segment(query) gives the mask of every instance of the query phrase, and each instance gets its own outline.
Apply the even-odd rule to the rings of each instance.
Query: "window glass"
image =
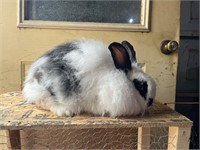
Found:
[[[55,21],[78,22],[84,22],[107,23],[111,23],[136,24],[140,24],[141,12],[141,1],[139,0],[120,0],[122,1],[114,0],[24,0],[24,20],[34,20],[51,21]]]

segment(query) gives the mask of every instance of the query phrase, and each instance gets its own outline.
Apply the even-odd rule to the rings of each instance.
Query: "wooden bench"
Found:
[[[62,149],[60,148],[66,149],[70,148],[77,149],[79,148],[106,149],[114,148],[112,149],[154,149],[159,146],[157,149],[189,149],[189,144],[190,134],[192,123],[189,119],[166,106],[157,102],[148,110],[144,116],[112,118],[108,117],[97,117],[87,114],[83,114],[79,116],[69,117],[58,117],[51,112],[41,109],[34,105],[22,105],[23,99],[21,92],[11,92],[0,95],[0,130],[4,131],[6,135],[0,135],[0,148],[6,145],[7,149]],[[2,142],[1,140],[6,141],[2,138],[7,138],[7,142]]]

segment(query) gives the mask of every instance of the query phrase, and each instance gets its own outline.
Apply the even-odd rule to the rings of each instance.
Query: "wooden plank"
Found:
[[[150,148],[150,128],[148,127],[139,127],[138,130],[138,145],[137,149],[140,150],[149,150]]]
[[[189,149],[190,137],[191,132],[191,128],[189,127],[169,127],[168,142],[168,150],[180,150],[178,149],[182,150]]]
[[[20,131],[18,130],[10,130],[8,131],[9,135],[8,133],[9,141],[9,145],[11,146],[8,146],[12,149],[21,149],[20,135]]]
[[[26,128],[33,129],[55,128],[59,127],[66,128],[93,128],[91,127],[99,128],[106,127],[104,128],[127,127],[166,127],[173,126],[192,127],[192,122],[188,119],[182,115],[174,111],[168,107],[159,103],[155,103],[153,107],[150,108],[144,116],[134,116],[114,118],[108,117],[96,117],[92,115],[88,114],[81,114],[80,116],[68,117],[59,117],[55,115],[51,112],[40,108],[34,105],[22,105],[23,101],[23,97],[21,92],[12,92],[0,95],[0,125],[1,129],[17,130]]]
[[[7,130],[0,130],[0,150],[8,150],[9,148],[8,144],[9,142],[8,143],[9,137],[8,139],[8,134]]]

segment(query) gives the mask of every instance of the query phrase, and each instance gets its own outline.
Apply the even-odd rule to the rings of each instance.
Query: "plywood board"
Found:
[[[114,118],[108,117],[102,117],[94,116],[90,114],[81,114],[80,116],[68,117],[59,117],[55,115],[51,112],[47,110],[44,110],[32,104],[28,105],[23,105],[23,97],[21,92],[12,92],[0,95],[0,129],[16,130],[21,129],[42,129],[61,128],[59,127],[66,128],[103,128],[136,127],[166,127],[173,126],[182,127],[180,126],[188,127],[192,126],[192,122],[184,116],[174,111],[168,107],[160,103],[156,103],[148,110],[144,116],[134,116]]]

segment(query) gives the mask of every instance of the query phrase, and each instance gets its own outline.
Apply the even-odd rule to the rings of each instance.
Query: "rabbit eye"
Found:
[[[133,82],[136,88],[139,92],[142,97],[144,97],[145,101],[146,100],[147,90],[148,86],[146,81],[141,81],[137,79],[134,79]]]

